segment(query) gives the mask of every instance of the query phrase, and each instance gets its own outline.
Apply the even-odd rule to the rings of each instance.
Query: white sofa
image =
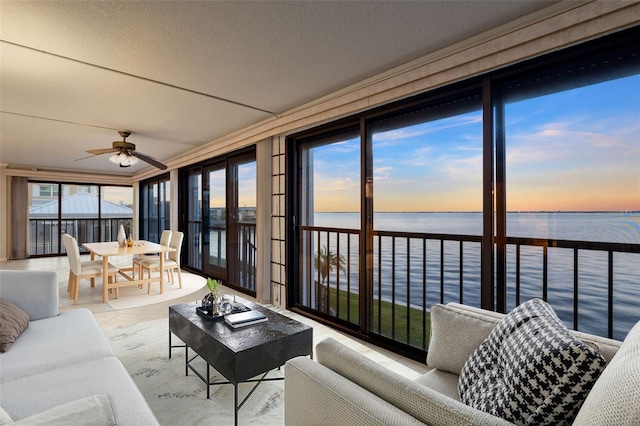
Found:
[[[0,353],[0,407],[4,410],[5,422],[9,421],[6,415],[19,424],[79,424],[158,425],[156,418],[142,395],[122,364],[114,355],[109,342],[90,311],[85,308],[58,313],[58,291],[57,274],[52,272],[20,271],[0,270],[0,298],[8,300],[29,315],[29,325],[5,353]]]
[[[427,364],[434,369],[414,381],[397,374],[332,339],[327,339],[316,345],[316,361],[302,356],[285,363],[285,424],[293,426],[301,424],[311,425],[443,425],[450,426],[473,425],[512,425],[508,421],[462,403],[458,386],[461,373],[467,361],[505,315],[457,304],[434,305],[431,311],[431,336]],[[607,364],[573,420],[573,425],[625,426],[640,425],[640,321],[629,333],[624,342],[573,331],[574,336],[602,355]]]

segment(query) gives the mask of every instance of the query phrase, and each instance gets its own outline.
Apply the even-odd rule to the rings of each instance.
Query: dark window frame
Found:
[[[297,256],[299,249],[298,233],[301,184],[300,180],[301,160],[299,153],[301,144],[341,130],[354,123],[360,123],[363,145],[367,139],[369,122],[391,116],[410,114],[439,99],[453,97],[458,93],[480,87],[482,92],[483,114],[483,224],[481,274],[481,306],[486,309],[506,312],[506,191],[506,170],[503,99],[508,87],[515,84],[527,84],[533,89],[542,82],[548,82],[554,72],[558,76],[553,87],[547,87],[543,90],[556,91],[565,84],[564,77],[569,76],[569,83],[586,85],[603,78],[604,74],[595,68],[603,69],[614,65],[618,55],[627,54],[628,65],[617,65],[620,73],[637,73],[640,60],[638,41],[640,37],[640,25],[632,28],[550,53],[420,94],[287,136],[286,144],[286,160],[287,170],[286,201],[289,213],[287,217],[287,283],[297,283],[300,272]],[[360,330],[355,331],[339,322],[305,308],[297,303],[299,292],[298,286],[287,287],[287,308],[308,315],[342,330],[409,356],[417,356],[410,348],[400,347],[393,342],[373,339],[367,333],[371,313],[362,313]],[[368,165],[371,161],[371,151],[364,149],[361,153],[363,173],[362,180],[366,180]],[[590,67],[582,81],[578,83],[572,73],[576,70],[584,71],[585,67]],[[367,207],[365,183],[362,183],[363,209]],[[365,230],[368,225],[363,218],[360,230]],[[362,252],[368,253],[370,248],[363,246]],[[364,270],[360,279],[365,279]],[[418,353],[418,358],[426,354]]]
[[[167,182],[169,183],[169,192],[171,182],[169,172],[140,182],[139,187],[139,212],[138,216],[139,220],[139,238],[147,240],[156,240],[150,238],[151,232],[148,218],[149,210],[150,210],[149,205],[150,200],[149,193],[153,185],[157,185],[159,192],[159,200],[161,197],[160,192]],[[170,228],[170,218],[165,218],[165,226],[162,225],[160,218],[160,214],[158,214],[157,229],[153,230],[158,237],[156,242],[158,242],[162,231]]]

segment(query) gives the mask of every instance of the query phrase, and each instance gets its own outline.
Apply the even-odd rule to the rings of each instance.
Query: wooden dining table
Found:
[[[149,284],[156,282],[160,282],[160,294],[164,293],[164,263],[165,253],[177,250],[177,249],[144,240],[136,240],[131,247],[126,246],[122,247],[116,242],[83,243],[83,246],[90,252],[91,260],[95,260],[95,256],[102,256],[103,266],[103,302],[108,303],[108,290],[132,285]],[[159,260],[160,272],[159,277],[150,277],[145,279],[142,275],[136,281],[133,267],[119,269],[118,273],[127,281],[108,283],[108,258],[112,256],[139,255],[159,253]],[[126,274],[130,271],[131,275]]]

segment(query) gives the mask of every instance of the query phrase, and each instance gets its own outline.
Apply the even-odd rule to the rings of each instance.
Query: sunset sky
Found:
[[[103,186],[101,190],[103,198],[108,201],[118,204],[133,205],[133,192],[132,188],[128,187],[119,187]]]
[[[640,210],[640,75],[508,104],[506,108],[507,128],[507,210],[512,211],[621,211]],[[376,211],[482,211],[482,138],[481,115],[478,111],[374,135],[374,202]],[[314,149],[315,211],[359,211],[359,144],[357,139]]]

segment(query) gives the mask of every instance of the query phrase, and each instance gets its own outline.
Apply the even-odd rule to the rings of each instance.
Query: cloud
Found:
[[[379,167],[374,169],[374,180],[386,180],[390,178],[391,176],[391,172],[393,168],[389,166],[384,166],[386,167]]]
[[[373,135],[373,140],[376,147],[396,146],[398,141],[406,142],[407,140],[417,138],[422,136],[457,127],[473,124],[482,124],[482,114],[473,112],[468,114],[441,119],[417,124],[412,126],[376,133]]]
[[[596,170],[602,167],[620,166],[619,161],[626,162],[631,157],[639,158],[640,146],[635,140],[640,132],[640,126],[635,124],[623,127],[616,127],[607,120],[588,120],[581,118],[576,118],[572,120],[549,122],[535,128],[533,132],[507,132],[507,165],[509,169],[526,171],[526,166],[536,166],[542,171],[559,167],[563,169],[581,167],[588,165]],[[601,128],[607,129],[606,133],[599,132]],[[604,157],[610,159],[607,163],[603,162]]]

